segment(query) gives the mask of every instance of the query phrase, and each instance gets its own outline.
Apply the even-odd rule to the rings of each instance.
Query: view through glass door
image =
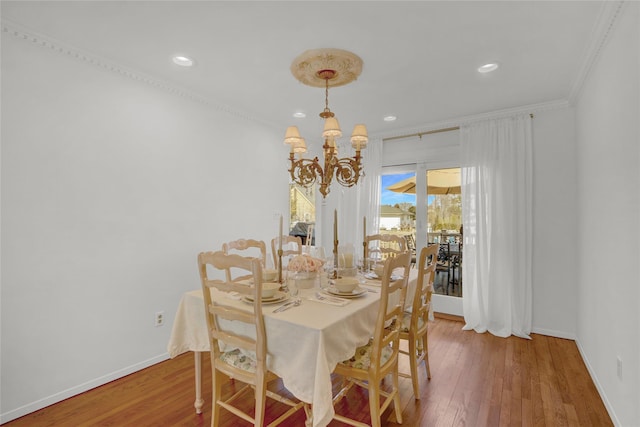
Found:
[[[417,173],[414,166],[413,171],[393,169],[383,170],[382,181],[380,232],[397,234],[405,236],[411,249],[416,253],[427,244],[439,244],[439,250],[437,274],[434,283],[434,294],[446,297],[441,304],[443,311],[452,314],[461,314],[461,303],[448,300],[451,296],[458,300],[463,295],[462,276],[462,209],[460,189],[460,168],[428,169],[422,164]],[[425,176],[424,181],[416,183],[416,175]]]

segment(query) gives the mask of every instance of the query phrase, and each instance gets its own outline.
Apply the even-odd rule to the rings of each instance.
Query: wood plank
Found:
[[[532,341],[513,337],[505,339],[490,335],[461,330],[462,323],[437,317],[429,326],[429,350],[432,379],[428,381],[422,369],[420,373],[421,400],[414,400],[410,378],[400,378],[400,395],[404,426],[443,425],[491,426],[504,425],[539,426],[609,426],[613,424],[573,341],[532,334]],[[196,415],[193,407],[194,397],[193,354],[186,353],[5,424],[2,427],[88,426],[201,427],[211,425],[211,375],[209,355],[203,355],[203,382],[204,414]],[[367,391],[354,387],[340,405],[340,412],[366,423],[370,422]],[[222,409],[220,427],[244,426],[248,424]],[[285,411],[285,405],[267,399],[267,423]],[[282,426],[303,426],[305,419],[304,411],[300,411]],[[230,381],[223,386],[223,394],[228,397],[240,388],[241,383]],[[383,415],[383,425],[396,427],[392,405]],[[251,392],[240,399],[240,405],[250,410],[253,406]],[[281,381],[275,381],[268,387],[276,392],[286,392]],[[340,378],[334,376],[334,390],[338,389]],[[343,427],[342,423],[332,421],[330,427]],[[400,369],[409,370],[405,357]]]

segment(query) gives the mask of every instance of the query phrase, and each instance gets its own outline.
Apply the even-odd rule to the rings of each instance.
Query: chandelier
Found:
[[[351,145],[356,151],[353,157],[338,158],[338,147],[335,141],[343,135],[335,114],[329,109],[328,100],[329,86],[334,87],[347,84],[355,80],[360,75],[362,68],[362,60],[356,55],[350,52],[338,49],[317,49],[306,51],[295,59],[291,66],[292,73],[301,82],[310,86],[325,88],[325,108],[319,115],[324,121],[324,127],[322,135],[324,141],[323,148],[324,165],[320,164],[319,158],[309,159],[301,157],[307,150],[304,138],[301,137],[297,126],[287,127],[284,143],[291,146],[289,159],[291,180],[302,187],[308,187],[317,182],[320,184],[319,192],[325,197],[330,191],[330,187],[334,174],[339,184],[346,187],[350,187],[356,185],[362,173],[361,150],[367,147],[368,137],[366,128],[364,124],[355,125],[351,138]],[[295,154],[299,156],[296,160]]]

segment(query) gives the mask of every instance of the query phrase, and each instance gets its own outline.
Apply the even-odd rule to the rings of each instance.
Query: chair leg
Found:
[[[224,375],[218,371],[212,366],[212,369],[214,369],[214,375],[212,375],[212,394],[213,392],[212,401],[212,414],[211,427],[218,427],[220,418],[220,407],[217,403],[218,400],[221,399],[222,385],[225,379]]]
[[[373,381],[368,384],[371,425],[373,427],[381,427],[380,399],[380,381]]]
[[[423,345],[424,359],[427,375],[427,377],[430,381],[431,377],[429,362],[428,343],[428,331],[422,338]]]
[[[411,376],[414,394],[414,399],[419,400],[420,399],[419,388],[418,376],[417,365],[417,356],[416,341],[415,337],[410,334],[410,339],[408,340],[410,365]]]
[[[264,423],[265,414],[266,398],[266,381],[262,380],[263,381],[257,381],[255,389],[255,414],[254,418],[256,427],[262,427]]]
[[[393,381],[393,391],[395,394],[393,398],[394,410],[396,416],[396,420],[398,424],[402,424],[402,416],[400,403],[399,388],[398,364],[396,364],[395,368],[392,373]]]

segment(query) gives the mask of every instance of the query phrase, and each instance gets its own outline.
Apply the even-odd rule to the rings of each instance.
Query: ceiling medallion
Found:
[[[316,87],[325,87],[327,81],[326,70],[335,74],[330,78],[329,87],[336,87],[344,85],[356,80],[362,71],[362,59],[358,56],[352,53],[341,49],[328,48],[324,49],[318,49],[308,50],[295,58],[291,66],[291,71],[295,78],[306,85]]]

